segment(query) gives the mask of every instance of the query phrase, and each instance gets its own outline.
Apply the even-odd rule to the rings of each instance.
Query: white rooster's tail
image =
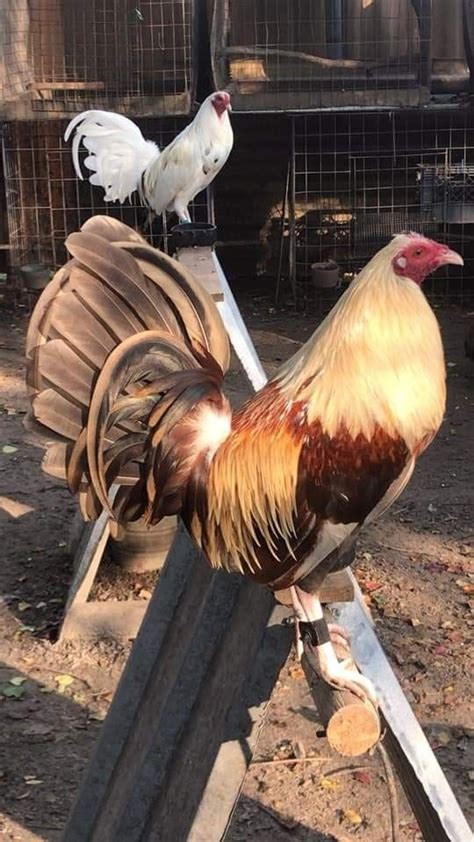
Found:
[[[89,178],[89,182],[93,185],[101,186],[105,190],[104,201],[109,202],[118,201],[122,203],[140,188],[142,175],[151,162],[160,155],[159,147],[154,142],[145,140],[138,126],[126,117],[114,113],[98,110],[89,110],[78,115],[69,123],[64,136],[67,142],[76,127],[76,132],[73,138],[72,149],[73,161],[77,176],[83,181],[83,176],[79,160],[79,148],[82,141],[89,154],[83,164],[94,173]]]

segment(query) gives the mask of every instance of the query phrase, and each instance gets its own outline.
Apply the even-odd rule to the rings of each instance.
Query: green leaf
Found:
[[[2,448],[2,453],[7,454],[11,454],[17,452],[18,448],[10,445],[4,445]]]
[[[26,689],[23,685],[17,686],[10,684],[2,688],[2,694],[7,698],[12,698],[21,699],[24,694]]]

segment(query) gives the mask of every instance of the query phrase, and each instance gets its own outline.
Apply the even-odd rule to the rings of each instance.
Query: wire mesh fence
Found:
[[[232,95],[235,109],[245,111],[277,110],[292,111],[322,108],[395,107],[418,106],[428,101],[432,90],[460,90],[468,84],[469,74],[464,47],[462,1],[428,0],[215,0],[211,36],[211,53],[216,87],[226,87]]]
[[[304,296],[315,282],[313,266],[333,261],[340,268],[344,285],[393,234],[406,230],[413,230],[448,243],[463,254],[465,267],[453,267],[430,278],[424,287],[434,296],[444,301],[474,301],[474,128],[473,111],[461,112],[405,112],[390,114],[324,114],[294,118],[293,175],[293,226],[291,230],[296,288]],[[317,295],[324,298],[324,289],[317,289]]]
[[[194,0],[63,0],[6,0],[2,3],[0,44],[3,60],[3,70],[0,74],[0,83],[4,112],[7,119],[58,119],[88,108],[105,108],[139,116],[156,114],[169,115],[189,113],[194,98],[196,55]]]
[[[41,121],[4,124],[3,139],[3,154],[10,249],[10,264],[17,269],[28,262],[39,262],[54,268],[64,263],[67,258],[64,242],[69,233],[77,230],[92,215],[105,213],[115,217],[136,229],[140,229],[153,245],[163,247],[164,233],[161,220],[157,220],[151,227],[147,224],[148,211],[137,201],[123,205],[104,202],[102,188],[92,186],[87,180],[81,182],[74,172],[70,144],[64,143],[63,136],[67,122]],[[174,117],[166,120],[146,119],[138,121],[144,136],[157,141],[161,148],[169,143],[184,126],[186,121]],[[204,222],[212,221],[212,198],[210,192],[199,194],[189,207],[193,221]],[[85,150],[81,152],[82,158],[87,154]]]

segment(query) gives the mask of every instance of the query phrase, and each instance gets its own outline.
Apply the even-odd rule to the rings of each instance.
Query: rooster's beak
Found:
[[[456,252],[450,249],[449,249],[440,256],[439,265],[452,264],[463,266],[464,264],[463,258]]]

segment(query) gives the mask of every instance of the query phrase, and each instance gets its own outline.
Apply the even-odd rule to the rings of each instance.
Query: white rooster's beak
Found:
[[[463,266],[464,262],[463,258],[456,252],[450,249],[449,249],[441,255],[439,259],[439,265],[451,264]]]

